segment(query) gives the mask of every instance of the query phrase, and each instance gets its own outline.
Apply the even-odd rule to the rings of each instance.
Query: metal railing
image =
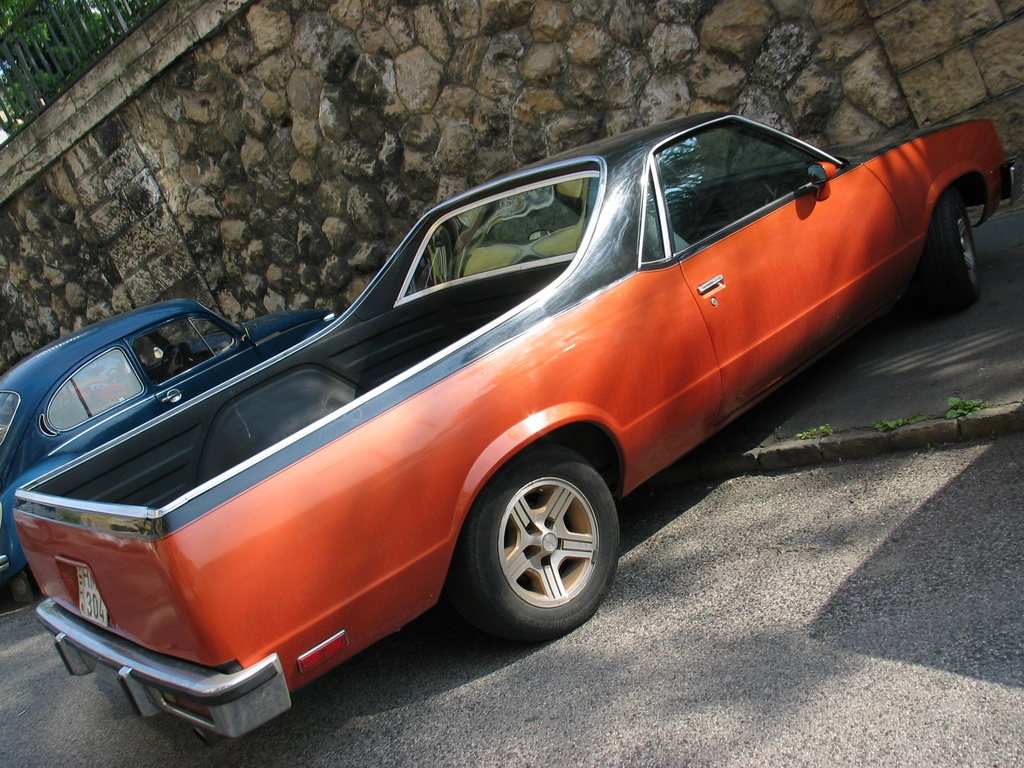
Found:
[[[26,126],[119,42],[165,0],[39,0],[27,8],[0,37],[0,143]]]

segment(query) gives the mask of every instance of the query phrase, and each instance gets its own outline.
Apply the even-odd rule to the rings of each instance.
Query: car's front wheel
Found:
[[[980,295],[980,286],[972,228],[961,196],[957,189],[950,187],[939,198],[930,223],[918,271],[924,299],[934,311],[953,311],[963,309],[976,302]]]
[[[612,581],[617,565],[619,538],[617,513],[609,489],[595,469],[574,452],[553,446],[521,454],[498,472],[476,500],[458,540],[446,587],[450,600],[468,621],[491,634],[515,640],[540,641],[562,636],[586,622],[598,608]]]

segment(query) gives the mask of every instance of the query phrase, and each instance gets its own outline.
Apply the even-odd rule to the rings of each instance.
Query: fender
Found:
[[[558,428],[577,423],[587,423],[595,425],[604,431],[615,445],[618,455],[622,457],[622,446],[617,436],[621,433],[616,420],[606,411],[591,403],[579,402],[568,402],[553,406],[530,415],[512,426],[492,441],[477,458],[466,477],[459,495],[453,521],[452,537],[453,543],[473,503],[491,477],[512,458]]]

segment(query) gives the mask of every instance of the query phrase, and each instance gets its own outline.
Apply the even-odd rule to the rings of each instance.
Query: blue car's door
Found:
[[[207,316],[192,315],[168,321],[131,339],[130,345],[155,394],[155,400],[161,410],[171,408],[208,390],[257,364],[261,358],[254,345],[241,335],[237,329],[225,325]]]

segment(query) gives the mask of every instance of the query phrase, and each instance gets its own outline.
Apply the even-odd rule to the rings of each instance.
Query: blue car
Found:
[[[25,558],[13,524],[14,492],[20,485],[226,381],[317,332],[333,319],[333,314],[322,310],[296,310],[275,313],[236,325],[191,300],[175,300],[141,308],[100,321],[49,344],[18,363],[0,381],[0,585],[9,581],[15,600],[33,599]]]

